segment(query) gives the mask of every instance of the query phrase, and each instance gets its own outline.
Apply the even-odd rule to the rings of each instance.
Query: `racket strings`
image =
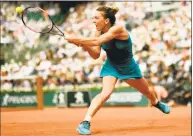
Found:
[[[46,33],[50,31],[51,31],[53,24],[49,17],[47,13],[43,11],[39,8],[29,8],[25,10],[23,14],[23,20],[26,26],[32,30],[37,32]]]

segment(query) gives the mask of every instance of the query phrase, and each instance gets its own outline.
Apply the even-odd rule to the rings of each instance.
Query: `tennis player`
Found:
[[[170,107],[164,103],[159,101],[156,97],[155,92],[150,90],[147,82],[145,78],[143,77],[140,69],[133,57],[132,46],[132,42],[127,30],[122,26],[114,23],[116,22],[115,14],[120,10],[116,7],[105,6],[101,6],[96,9],[95,15],[93,21],[96,26],[96,37],[91,38],[77,37],[71,35],[64,38],[69,42],[75,44],[84,48],[89,53],[92,58],[96,59],[100,56],[101,48],[106,51],[107,57],[105,61],[101,70],[100,76],[102,79],[102,83],[103,87],[101,93],[94,97],[84,119],[80,124],[77,129],[78,132],[83,135],[87,134],[91,134],[90,128],[90,124],[91,120],[104,103],[108,100],[114,89],[116,83],[118,79],[123,80],[131,86],[135,88],[148,98],[151,102],[153,106],[154,106],[166,114],[170,113]]]

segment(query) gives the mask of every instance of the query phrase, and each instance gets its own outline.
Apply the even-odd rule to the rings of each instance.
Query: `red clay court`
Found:
[[[172,112],[168,115],[166,115],[154,108],[148,107],[113,107],[109,108],[103,107],[97,114],[92,121],[91,128],[93,136],[156,136],[191,136],[191,107],[178,107],[172,108]],[[76,128],[80,122],[83,118],[87,108],[47,108],[43,110],[14,111],[10,112],[1,112],[1,136],[75,136],[80,135],[76,132]]]

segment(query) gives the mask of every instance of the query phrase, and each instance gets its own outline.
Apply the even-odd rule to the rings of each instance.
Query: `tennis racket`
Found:
[[[23,24],[29,29],[32,31],[36,32],[37,33],[48,34],[48,33],[56,35],[63,36],[65,37],[64,33],[56,26],[52,19],[48,14],[47,12],[42,9],[38,7],[29,7],[25,8],[22,12],[22,16],[21,16]]]

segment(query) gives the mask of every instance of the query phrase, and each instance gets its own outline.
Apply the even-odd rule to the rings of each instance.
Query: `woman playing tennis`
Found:
[[[166,114],[170,113],[170,107],[162,102],[159,101],[156,97],[155,92],[149,90],[149,86],[145,78],[143,77],[140,69],[133,57],[132,46],[132,42],[127,30],[123,26],[115,24],[116,19],[115,15],[119,9],[117,8],[106,6],[101,6],[96,9],[95,15],[93,21],[96,26],[96,33],[95,37],[91,38],[82,38],[84,37],[79,38],[72,36],[68,36],[65,38],[68,42],[76,44],[78,46],[80,46],[87,50],[89,54],[92,58],[96,59],[100,56],[101,48],[105,51],[107,55],[107,59],[105,61],[101,70],[100,76],[102,80],[103,87],[101,93],[94,97],[84,119],[80,124],[76,130],[81,134],[91,134],[90,128],[90,124],[91,120],[104,103],[106,102],[112,93],[115,87],[115,85],[118,79],[124,80],[127,83],[143,94],[151,101],[152,105],[160,110]]]

